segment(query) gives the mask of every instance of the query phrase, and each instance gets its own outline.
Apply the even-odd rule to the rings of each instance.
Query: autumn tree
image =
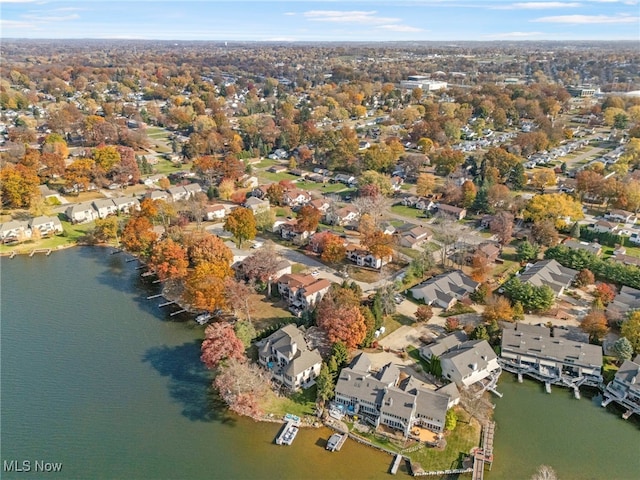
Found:
[[[565,193],[555,193],[553,194],[543,194],[532,197],[527,203],[523,214],[525,219],[534,222],[539,222],[545,219],[553,219],[557,227],[562,227],[565,223],[565,217],[569,217],[573,221],[583,219],[582,204]]]
[[[471,278],[476,281],[481,283],[485,281],[488,275],[491,271],[491,267],[488,263],[487,256],[477,253],[472,256],[472,265]]]
[[[627,319],[622,322],[621,329],[621,335],[629,340],[634,350],[638,354],[640,354],[640,311],[636,310],[628,315]]]
[[[393,192],[390,176],[373,170],[368,170],[362,173],[358,181],[359,190],[369,185],[375,185],[378,189],[379,194],[385,196],[390,196]]]
[[[241,267],[242,275],[248,280],[267,284],[268,290],[267,294],[271,296],[271,283],[279,269],[282,259],[276,250],[274,244],[269,242],[256,253],[248,257],[242,262]]]
[[[243,282],[230,277],[226,277],[224,285],[224,295],[227,305],[234,310],[234,315],[238,318],[243,318],[250,323],[252,310],[251,305],[251,295],[256,292],[252,287]]]
[[[608,332],[608,329],[606,317],[603,311],[599,309],[592,309],[583,319],[580,324],[580,328],[589,335],[589,342],[599,344]]]
[[[231,274],[230,266],[233,262],[233,254],[230,249],[226,246],[221,238],[216,235],[206,234],[190,236],[187,241],[188,249],[187,248],[188,256],[191,265],[196,266],[202,263],[212,263],[220,266],[222,271],[229,269],[221,276],[226,276]]]
[[[156,233],[152,230],[153,226],[150,220],[146,217],[137,215],[130,218],[125,227],[122,234],[122,244],[126,250],[132,253],[146,256],[151,253],[151,249],[158,237]]]
[[[105,174],[110,173],[119,162],[121,159],[120,155],[116,147],[112,145],[104,145],[95,148],[91,153],[97,167]]]
[[[239,207],[231,212],[227,217],[223,228],[233,234],[238,248],[241,248],[244,241],[254,239],[257,233],[255,217],[250,209]]]
[[[552,246],[559,242],[559,236],[555,226],[555,222],[551,219],[547,219],[534,223],[531,228],[531,236],[535,243],[544,246]]]
[[[210,369],[215,369],[226,360],[234,359],[240,361],[245,361],[246,359],[244,352],[245,348],[242,342],[237,337],[231,324],[224,322],[216,322],[207,326],[205,330],[205,337],[201,346],[201,361]]]
[[[334,343],[339,341],[343,342],[349,348],[353,349],[362,343],[366,336],[367,330],[365,320],[359,308],[359,298],[347,288],[334,287],[323,297],[318,306],[317,311],[317,325],[327,332],[329,340]]]
[[[230,179],[225,179],[218,185],[218,195],[220,199],[229,201],[235,191],[235,182]]]
[[[511,304],[507,298],[501,296],[497,297],[492,296],[487,299],[485,308],[482,314],[483,320],[487,322],[498,321],[506,321],[511,322],[514,320],[513,316],[513,312]]]
[[[38,193],[39,178],[34,170],[21,164],[15,165],[8,164],[3,166],[0,172],[0,190],[2,194],[2,203],[13,208],[29,207],[32,200]]]
[[[416,321],[425,323],[429,321],[433,316],[433,308],[429,305],[420,305],[417,309],[415,313]]]
[[[460,166],[464,163],[464,153],[458,150],[444,149],[431,155],[431,163],[435,166],[435,170],[438,175],[446,176],[452,173]]]
[[[588,269],[584,268],[584,269],[580,270],[576,277],[575,282],[578,287],[585,287],[591,285],[595,282],[595,277],[593,273]]]
[[[271,394],[269,374],[266,370],[255,364],[233,358],[228,358],[223,368],[219,369],[214,381],[214,385],[223,400],[234,413],[253,418],[258,418],[264,415],[260,405],[264,404],[266,399]]]
[[[468,208],[472,206],[476,197],[477,193],[477,189],[474,183],[470,180],[466,180],[461,186],[462,196],[462,208]]]
[[[272,183],[267,189],[266,196],[270,203],[277,206],[283,205],[283,201],[285,190],[284,186],[278,183]]]
[[[416,183],[416,194],[420,196],[426,196],[433,193],[435,185],[435,178],[432,174],[422,173],[418,177]]]
[[[384,259],[390,257],[393,253],[393,237],[385,234],[380,230],[376,230],[361,240],[361,244],[367,248],[372,254],[378,258]]]
[[[346,249],[344,240],[338,236],[333,234],[327,234],[324,239],[322,247],[322,252],[321,257],[322,261],[327,263],[336,264],[345,258],[346,253]]]
[[[456,317],[447,317],[445,321],[445,325],[444,327],[446,332],[449,333],[456,331],[460,329],[460,322],[458,318]]]
[[[317,228],[321,218],[322,214],[318,209],[311,205],[305,205],[299,210],[297,218],[296,227],[297,232],[314,232]]]
[[[196,309],[212,312],[226,307],[224,274],[219,265],[204,262],[197,265],[194,269],[189,272],[185,281],[185,286],[182,298],[189,305]]]
[[[601,301],[604,306],[605,306],[612,302],[616,295],[616,291],[609,284],[603,283],[599,283],[596,287],[595,291],[593,292],[593,296]]]
[[[108,242],[118,238],[118,236],[120,225],[120,220],[115,216],[109,216],[103,219],[96,219],[93,234],[94,239],[99,242]]]
[[[534,188],[544,192],[546,187],[555,185],[557,180],[555,172],[551,169],[541,169],[534,172],[531,179],[531,184]]]
[[[499,212],[490,220],[490,230],[496,237],[501,246],[506,246],[511,242],[513,231],[513,225],[514,217],[511,213],[502,211],[504,212]]]
[[[163,281],[169,279],[182,278],[186,276],[188,264],[187,253],[186,249],[169,238],[167,238],[155,244],[152,249],[149,260],[149,265],[157,274],[159,279]]]

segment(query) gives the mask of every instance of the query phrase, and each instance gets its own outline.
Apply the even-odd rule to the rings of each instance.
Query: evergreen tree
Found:
[[[614,344],[612,349],[615,356],[620,362],[631,359],[633,355],[633,347],[629,341],[626,337],[620,337]]]
[[[580,238],[581,230],[580,226],[578,222],[575,222],[572,227],[570,231],[570,236],[573,238],[578,239]]]
[[[488,189],[484,186],[479,189],[473,202],[470,208],[473,212],[490,214],[494,212],[494,210],[489,203],[488,196]]]
[[[525,188],[526,182],[526,178],[525,174],[524,167],[521,163],[517,163],[510,171],[508,177],[508,182],[511,186],[513,190],[521,190]]]

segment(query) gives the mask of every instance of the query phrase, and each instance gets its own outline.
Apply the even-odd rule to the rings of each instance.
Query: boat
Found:
[[[337,433],[334,433],[329,439],[326,446],[326,449],[333,452],[333,451],[337,451],[341,448],[343,444],[345,439],[345,435]]]
[[[276,439],[276,444],[281,445],[291,445],[296,436],[298,432],[299,428],[291,423],[286,423],[281,432]]]
[[[199,325],[203,325],[207,323],[212,317],[212,313],[207,312],[197,315],[195,319],[195,320]]]

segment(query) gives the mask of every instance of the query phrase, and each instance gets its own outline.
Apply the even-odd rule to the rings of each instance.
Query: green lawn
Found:
[[[396,246],[395,249],[399,252],[414,259],[420,258],[422,254],[423,253],[419,251],[408,247]]]
[[[255,164],[254,163],[254,167],[261,168],[267,168],[280,163],[278,160],[270,159],[266,158],[264,159],[263,159],[259,162]]]
[[[282,180],[294,180],[300,178],[285,172],[281,173],[261,172],[258,174],[260,178],[268,180],[272,182],[278,182]]]
[[[334,193],[342,191],[346,188],[343,184],[337,183],[327,183],[323,184],[314,182],[304,181],[299,181],[295,183],[297,187],[306,190],[310,190],[317,191],[325,193]]]
[[[277,396],[276,394],[270,395],[266,403],[262,406],[266,414],[271,414],[277,417],[283,417],[286,413],[290,413],[302,417],[315,414],[315,403],[317,392],[317,388],[315,385],[307,389],[296,392],[287,396]]]
[[[420,210],[415,208],[402,205],[394,205],[390,208],[393,213],[413,219],[424,218],[424,213]]]
[[[159,159],[156,165],[152,166],[154,173],[164,174],[167,175],[178,171],[191,169],[191,163],[174,163],[168,160],[164,159]]]
[[[602,374],[605,382],[607,383],[613,380],[614,377],[619,368],[616,364],[616,360],[615,357],[607,356],[603,356],[603,372]]]
[[[632,256],[640,258],[640,247],[628,246],[625,245],[626,253],[626,255]],[[607,246],[603,246],[602,253],[604,257],[611,256],[613,255],[614,248],[612,247]]]
[[[404,325],[411,326],[415,324],[415,319],[399,313],[396,313],[389,316],[386,316],[383,324],[385,328],[385,336],[396,330]]]
[[[473,419],[460,407],[453,407],[458,417],[457,425],[453,432],[445,433],[446,444],[446,448],[442,450],[426,447],[411,453],[407,454],[414,463],[418,463],[424,470],[429,471],[459,468],[461,465],[461,460],[464,456],[469,454],[472,448],[479,445],[481,429],[478,423]]]
[[[148,127],[146,130],[147,137],[148,136],[152,138],[163,138],[161,137],[167,138],[170,134],[166,129],[158,127]]]
[[[29,241],[16,245],[0,245],[0,253],[7,253],[13,251],[17,253],[28,253],[35,249],[56,249],[62,246],[74,245],[81,237],[85,236],[88,232],[94,228],[95,222],[80,224],[72,224],[66,221],[62,221],[62,226],[68,236],[59,235],[35,241]]]

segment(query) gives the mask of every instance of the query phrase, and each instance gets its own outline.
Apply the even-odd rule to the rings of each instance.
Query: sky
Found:
[[[44,0],[0,0],[0,38],[56,38],[137,39],[243,41],[460,41],[527,40],[634,40],[640,42],[640,0],[511,1],[507,0],[475,0],[293,1],[143,0],[117,1],[91,0],[50,1]]]

